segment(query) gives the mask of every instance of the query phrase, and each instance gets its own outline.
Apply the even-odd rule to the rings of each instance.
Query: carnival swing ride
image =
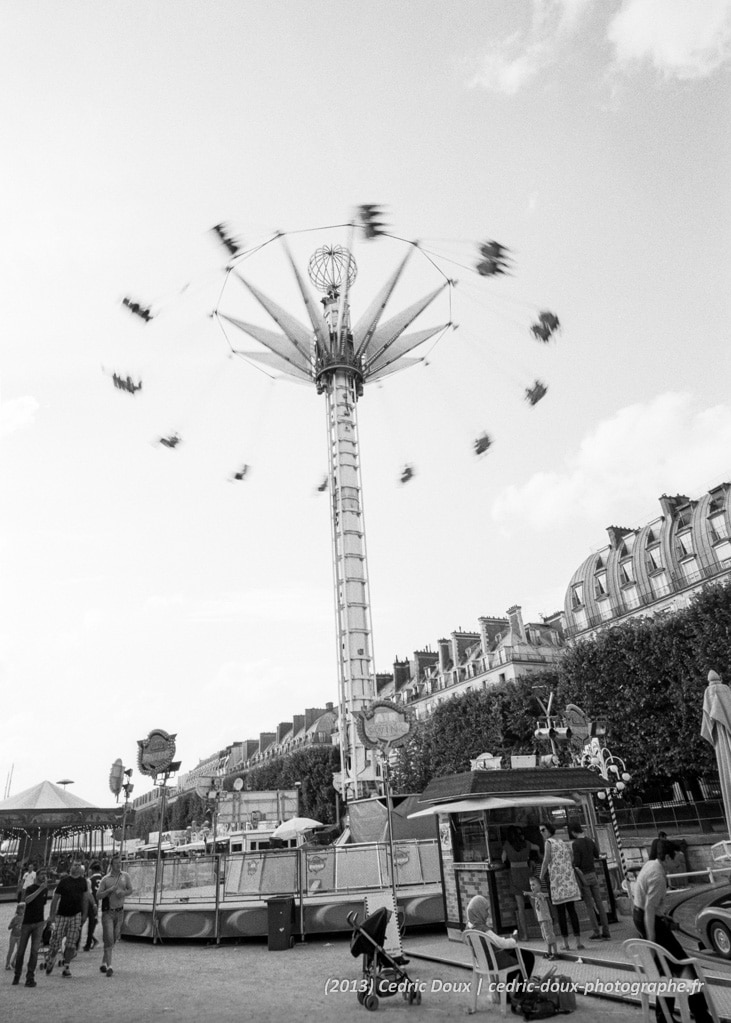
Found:
[[[212,235],[227,257],[219,298],[212,315],[221,328],[231,353],[273,377],[281,376],[313,385],[325,399],[328,440],[328,473],[315,486],[317,493],[329,492],[339,678],[339,735],[342,771],[334,779],[344,802],[373,794],[379,787],[378,765],[359,739],[355,716],[376,699],[375,670],[372,657],[372,626],[362,501],[361,461],[357,409],[365,387],[416,364],[429,365],[429,354],[449,330],[456,329],[452,313],[456,281],[450,273],[457,268],[467,275],[467,284],[513,275],[516,261],[508,247],[491,239],[477,244],[471,263],[442,254],[428,242],[400,238],[385,223],[383,206],[367,203],[356,208],[349,223],[304,231],[276,232],[258,244],[247,245],[225,222],[212,226]],[[354,323],[351,319],[351,294],[357,295],[358,264],[353,253],[357,242],[366,245],[385,240],[400,248],[398,263]],[[305,322],[263,291],[252,271],[262,251],[277,249]],[[384,318],[398,285],[406,279],[409,267],[420,260],[434,280],[431,290],[414,298],[401,311]],[[555,339],[562,325],[554,312],[529,304],[534,313],[523,326],[527,339],[545,346]],[[304,270],[292,251],[292,237],[316,232],[330,239],[334,231],[345,232],[345,245],[328,241],[314,249]],[[146,333],[160,312],[154,305],[126,295],[121,303]],[[111,376],[115,389],[134,397],[143,387],[143,379],[117,369]],[[495,443],[491,433],[484,429],[472,439],[473,456],[483,459]],[[532,408],[546,396],[548,386],[537,378],[524,389],[524,399]],[[249,482],[254,462],[240,463],[229,475],[231,483]],[[172,451],[185,441],[177,429],[159,436],[157,443]],[[414,462],[405,462],[398,476],[399,486],[410,484],[418,472]],[[257,312],[244,320],[239,312],[243,299]],[[426,312],[440,311],[436,325],[423,325]],[[321,295],[318,302],[310,287]]]

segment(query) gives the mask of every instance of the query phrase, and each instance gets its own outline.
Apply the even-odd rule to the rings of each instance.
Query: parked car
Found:
[[[707,904],[695,916],[695,927],[701,944],[712,949],[725,959],[731,960],[731,885],[724,885],[708,893],[711,897]]]

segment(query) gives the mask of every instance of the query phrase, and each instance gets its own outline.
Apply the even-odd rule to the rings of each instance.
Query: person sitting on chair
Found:
[[[491,929],[489,919],[490,908],[488,900],[484,896],[476,895],[469,902],[467,908],[467,928],[485,933],[494,947],[495,958],[498,969],[515,968],[515,979],[520,978],[520,967],[517,955],[513,950],[518,946],[515,939],[500,936]],[[535,955],[528,950],[520,949],[527,976],[531,976],[535,961]],[[512,973],[507,976],[508,981],[514,978]]]

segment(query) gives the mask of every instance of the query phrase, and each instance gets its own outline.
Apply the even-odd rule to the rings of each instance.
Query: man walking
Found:
[[[25,910],[15,960],[15,969],[12,985],[19,984],[22,973],[23,963],[28,941],[30,945],[25,986],[30,987],[38,986],[35,980],[36,965],[44,927],[44,910],[47,899],[47,883],[45,870],[41,867],[36,874],[35,881],[24,889],[22,898],[18,900],[25,903]]]
[[[62,977],[71,977],[70,963],[76,955],[83,920],[85,916],[89,898],[86,880],[82,875],[81,866],[78,861],[74,861],[71,866],[69,875],[62,877],[57,886],[52,901],[49,919],[55,926],[49,947],[46,963],[46,974],[50,975],[53,969],[56,955],[65,937]]]
[[[121,936],[125,898],[132,892],[132,884],[129,874],[121,869],[121,858],[119,854],[112,855],[108,872],[102,879],[97,890],[97,901],[101,908],[102,915],[103,957],[100,971],[109,977],[113,976],[112,955],[114,946]]]

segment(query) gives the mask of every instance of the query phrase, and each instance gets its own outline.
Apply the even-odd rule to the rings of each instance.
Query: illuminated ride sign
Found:
[[[413,731],[414,721],[410,711],[387,701],[376,701],[370,705],[368,709],[359,712],[355,715],[358,734],[363,745],[368,748],[376,748],[387,751],[405,744]]]
[[[170,768],[175,756],[175,741],[176,735],[172,735],[161,729],[153,729],[145,740],[138,740],[138,768],[142,774],[153,777],[165,772]]]

